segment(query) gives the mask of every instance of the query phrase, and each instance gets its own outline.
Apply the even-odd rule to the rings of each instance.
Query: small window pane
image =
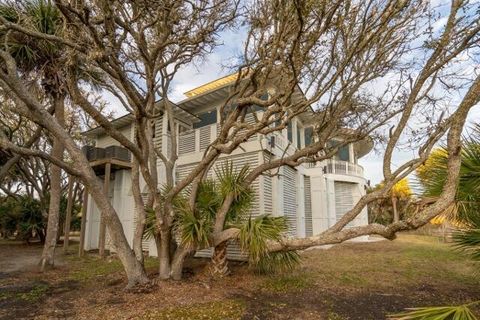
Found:
[[[288,140],[293,143],[293,134],[292,123],[291,120],[288,124],[287,129]]]
[[[305,139],[305,146],[308,146],[312,144],[313,140],[313,129],[312,127],[308,127],[304,129]]]
[[[301,148],[301,130],[297,125],[297,148]]]

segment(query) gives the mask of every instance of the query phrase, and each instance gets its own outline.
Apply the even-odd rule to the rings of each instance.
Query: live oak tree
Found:
[[[62,58],[62,44],[33,38],[19,32],[4,31],[1,36],[2,42],[4,42],[10,55],[14,57],[19,70],[25,78],[40,78],[41,85],[53,107],[56,120],[63,127],[65,120],[65,90]],[[1,3],[0,14],[4,20],[29,26],[33,30],[47,34],[58,34],[62,27],[62,21],[60,13],[55,6],[46,1],[28,1],[18,4],[11,2]],[[57,240],[61,192],[61,168],[53,164],[50,169],[50,196],[48,212],[48,222],[47,233],[44,248],[40,262],[41,269],[43,270],[54,263],[54,253]],[[54,136],[54,141],[50,156],[63,160],[64,147],[61,139]]]
[[[15,102],[15,110],[63,141],[69,156],[77,163],[74,167],[41,151],[32,151],[2,139],[0,145],[12,153],[42,157],[81,179],[89,189],[106,222],[111,238],[125,269],[130,286],[148,282],[143,266],[142,241],[147,207],[154,211],[159,258],[159,277],[180,279],[184,259],[189,254],[204,247],[205,243],[180,244],[171,252],[174,241],[175,199],[188,188],[188,207],[193,214],[197,209],[198,190],[221,155],[229,155],[255,134],[269,135],[287,127],[292,118],[310,111],[314,130],[314,142],[288,155],[273,159],[250,170],[243,182],[248,185],[262,174],[275,174],[275,169],[285,165],[294,166],[330,159],[342,146],[369,138],[383,144],[383,187],[362,197],[355,206],[331,227],[320,234],[305,239],[283,238],[266,242],[267,252],[284,252],[303,249],[317,245],[338,243],[358,236],[376,234],[392,240],[399,231],[418,228],[442,211],[454,200],[460,165],[461,134],[469,112],[479,101],[480,78],[474,69],[464,73],[461,69],[478,58],[479,30],[479,10],[465,1],[453,0],[448,8],[433,8],[426,1],[257,1],[245,4],[230,0],[198,1],[58,1],[54,2],[62,14],[66,30],[60,35],[46,34],[1,18],[2,29],[61,44],[68,50],[69,58],[65,65],[68,92],[74,102],[112,137],[132,153],[132,188],[137,216],[133,248],[128,245],[118,217],[79,147],[59,123],[32,94],[18,73],[18,66],[6,47],[0,50],[0,85]],[[241,22],[247,30],[244,50],[233,66],[238,76],[221,111],[220,128],[217,138],[207,147],[203,158],[185,178],[175,181],[174,170],[177,158],[176,131],[170,131],[170,154],[165,154],[153,143],[153,125],[160,114],[167,117],[170,128],[175,128],[174,106],[169,97],[176,74],[183,67],[205,58],[220,42],[219,33]],[[387,197],[391,188],[418,168],[427,158],[433,147],[443,139],[448,150],[448,175],[439,198],[416,216],[384,226],[375,224],[344,229],[370,202]],[[101,86],[116,96],[125,110],[133,114],[134,142],[123,136],[85,96],[85,85],[72,70],[78,61],[85,61],[108,79]],[[218,246],[229,240],[241,237],[241,230],[233,226],[225,229],[225,219],[235,199],[234,192],[226,195],[216,213],[208,246]],[[392,168],[392,159],[395,149],[406,146],[416,152],[415,157]],[[165,186],[158,180],[157,163],[163,163],[166,173]],[[245,120],[252,104],[258,106],[252,124]],[[143,181],[148,192],[145,202],[141,194]],[[337,137],[343,138],[335,146],[328,142]]]

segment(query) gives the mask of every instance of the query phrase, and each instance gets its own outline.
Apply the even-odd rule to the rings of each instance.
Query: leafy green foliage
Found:
[[[31,37],[19,32],[11,32],[9,33],[0,34],[0,39],[6,42],[12,55],[16,60],[19,67],[24,73],[35,72],[43,72],[45,76],[44,80],[48,81],[52,71],[55,72],[60,58],[63,53],[61,45],[55,42]],[[18,23],[32,30],[51,35],[58,35],[63,28],[63,20],[58,8],[51,1],[39,0],[22,2],[12,1],[3,2],[0,6],[0,14],[9,21]]]
[[[48,203],[43,203],[37,199],[24,195],[21,196],[0,198],[0,233],[3,237],[7,238],[15,236],[17,239],[30,240],[34,235],[38,236],[42,243],[44,239],[46,230],[46,219],[43,214],[48,207]],[[73,206],[72,211],[71,230],[79,230],[81,221],[78,215],[81,209],[78,204]],[[65,221],[67,202],[67,198],[62,196],[60,204],[60,214],[59,225],[61,231]]]
[[[179,237],[182,244],[194,248],[211,246],[210,241],[216,216],[227,196],[233,194],[234,199],[226,215],[225,224],[227,228],[234,227],[240,230],[239,239],[242,250],[249,254],[249,263],[259,271],[265,273],[291,269],[299,263],[299,255],[295,252],[268,252],[267,247],[268,241],[279,241],[288,228],[285,218],[268,216],[252,217],[248,215],[254,199],[254,194],[250,187],[244,182],[250,170],[247,165],[238,169],[234,168],[233,163],[227,161],[215,170],[217,179],[204,179],[198,186],[194,210],[190,207],[189,200],[192,190],[186,190],[174,199],[175,221],[174,228]],[[156,218],[153,209],[147,209],[146,225],[144,237],[149,238],[154,235]],[[166,194],[166,190],[162,190],[162,194]]]
[[[424,307],[418,308],[409,308],[406,312],[390,315],[388,319],[405,320],[476,320],[477,318],[472,312],[469,307],[474,304],[479,302],[474,302],[474,303],[457,306]]]
[[[17,238],[28,240],[32,237],[32,234],[37,234],[42,241],[45,235],[46,221],[42,214],[42,204],[36,199],[31,198],[27,196],[20,196],[16,198],[9,197],[0,199],[0,231],[4,237],[10,237],[16,235]]]

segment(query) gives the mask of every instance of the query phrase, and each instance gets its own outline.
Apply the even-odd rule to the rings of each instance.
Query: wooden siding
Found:
[[[274,214],[273,209],[273,180],[272,182],[273,177],[269,175],[266,174],[262,176],[263,182],[263,187],[261,191],[263,192],[263,196],[264,214],[269,214],[273,215]],[[263,152],[263,161],[266,163],[270,162],[271,154],[267,152]]]
[[[305,228],[306,236],[308,237],[313,236],[313,223],[312,214],[311,193],[311,181],[309,176],[304,176],[304,190],[305,212]]]
[[[297,196],[296,179],[297,173],[295,169],[289,166],[284,166],[283,169],[284,180],[283,187],[283,206],[284,214],[286,218],[289,228],[288,235],[295,237],[297,236]]]
[[[153,140],[154,142],[155,147],[160,150],[161,150],[162,146],[162,133],[163,119],[163,115],[156,119],[155,126],[155,136]]]
[[[357,185],[354,183],[336,181],[334,182],[335,200],[335,213],[337,221],[348,211],[353,208],[354,204],[354,197],[355,189]]]
[[[209,145],[211,142],[211,126],[206,126],[199,129],[200,131],[200,150],[202,151],[206,149]]]
[[[178,154],[180,155],[195,152],[195,130],[190,130],[185,132],[184,132],[179,135]]]

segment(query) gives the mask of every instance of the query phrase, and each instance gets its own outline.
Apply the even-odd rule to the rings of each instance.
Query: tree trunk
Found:
[[[73,198],[73,192],[74,178],[71,176],[69,176],[68,183],[67,204],[66,214],[65,218],[64,229],[64,242],[63,249],[64,253],[67,253],[69,244],[69,238],[71,223],[73,204],[74,199]]]
[[[171,276],[173,280],[181,280],[182,278],[183,267],[185,258],[191,251],[189,249],[182,246],[183,247],[178,247],[173,257],[171,267]]]
[[[229,242],[225,241],[214,247],[214,250],[211,261],[210,270],[211,274],[216,277],[223,277],[229,275],[230,272],[228,266],[227,255],[227,251],[228,243]]]
[[[392,199],[393,213],[394,214],[393,219],[394,222],[399,222],[400,220],[399,213],[397,209],[397,198],[393,196],[392,195]]]
[[[49,204],[47,228],[45,242],[41,258],[39,265],[42,272],[48,268],[54,266],[54,259],[55,249],[57,242],[57,237],[59,226],[59,217],[61,194],[61,168],[51,164],[50,183],[51,183],[50,194],[50,200]],[[53,101],[55,108],[55,116],[59,124],[63,127],[65,122],[64,115],[64,97],[60,95],[54,95]],[[54,137],[51,155],[56,158],[61,159],[63,158],[64,146],[62,140],[56,137]]]
[[[170,230],[166,231],[161,231],[160,242],[160,248],[158,249],[159,257],[159,278],[164,280],[170,278],[171,267],[170,262],[170,246],[171,234]]]

